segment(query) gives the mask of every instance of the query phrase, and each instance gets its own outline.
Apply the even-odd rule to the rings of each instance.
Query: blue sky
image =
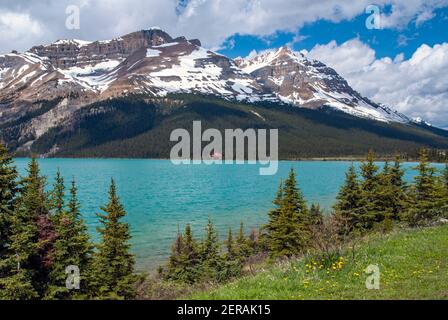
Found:
[[[298,28],[296,32],[289,32],[275,31],[272,35],[264,36],[243,35],[237,34],[228,37],[223,44],[223,48],[218,52],[231,57],[245,57],[253,50],[260,51],[287,45],[298,51],[305,49],[309,51],[317,44],[325,44],[333,40],[339,44],[354,38],[358,38],[375,50],[377,58],[394,57],[398,54],[403,53],[405,59],[409,59],[419,46],[423,44],[432,45],[448,41],[448,8],[442,8],[434,11],[434,17],[430,20],[424,22],[417,27],[413,22],[402,28],[390,29],[367,29],[365,23],[369,14],[363,13],[352,19],[335,23],[327,20],[321,20],[307,24],[303,27]]]

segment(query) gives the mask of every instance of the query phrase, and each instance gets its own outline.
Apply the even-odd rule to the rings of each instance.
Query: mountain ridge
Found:
[[[100,41],[60,40],[48,45],[35,46],[26,52],[0,55],[0,132],[2,139],[20,151],[32,151],[34,143],[56,128],[71,127],[80,121],[78,117],[81,111],[96,103],[103,103],[103,109],[94,112],[106,111],[108,102],[127,97],[137,96],[143,99],[169,99],[174,95],[212,96],[236,104],[250,104],[265,103],[302,109],[321,110],[328,108],[360,118],[394,124],[426,126],[423,121],[416,122],[386,106],[373,102],[356,92],[335,70],[316,60],[308,59],[302,54],[283,47],[246,59],[231,59],[223,55],[203,48],[199,40],[182,37],[174,38],[159,28],[134,32],[111,40]]]

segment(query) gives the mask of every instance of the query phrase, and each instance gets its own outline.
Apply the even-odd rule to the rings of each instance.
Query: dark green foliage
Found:
[[[443,181],[445,188],[448,188],[448,163],[446,163],[443,171],[443,177],[442,175]]]
[[[369,152],[366,161],[362,163],[361,168],[362,180],[359,182],[354,165],[351,166],[346,174],[346,179],[338,194],[336,206],[334,206],[336,219],[338,219],[342,234],[347,234],[353,231],[362,232],[370,230],[378,225],[388,229],[390,228],[394,220],[399,220],[400,216],[407,208],[407,202],[406,185],[403,179],[404,172],[401,167],[400,158],[397,156],[393,166],[386,162],[382,171],[375,165],[373,152]]]
[[[241,260],[243,260],[248,257],[252,254],[254,253],[249,244],[249,240],[246,237],[244,231],[244,225],[241,221],[238,235],[236,239],[236,243],[238,252],[238,256],[239,256]]]
[[[3,271],[2,261],[11,253],[8,247],[9,246],[11,231],[11,221],[14,210],[14,201],[17,190],[17,184],[16,180],[18,175],[16,169],[13,165],[13,159],[4,146],[0,143],[0,278],[2,277]]]
[[[414,168],[420,173],[414,178],[414,184],[411,189],[410,202],[410,209],[406,213],[404,218],[412,225],[417,225],[433,219],[440,214],[441,210],[444,206],[444,197],[443,180],[438,178],[436,175],[436,169],[428,164],[428,153],[426,149],[422,149],[420,153],[420,160],[419,165]]]
[[[186,282],[194,283],[199,277],[199,272],[200,262],[198,249],[198,245],[194,238],[192,232],[191,227],[188,223],[185,228],[184,239],[184,250],[182,255],[183,263],[185,267],[186,275]]]
[[[361,175],[363,179],[360,186],[360,191],[361,197],[359,210],[353,211],[354,221],[354,227],[361,231],[372,229],[376,222],[382,221],[384,217],[381,215],[384,213],[378,210],[380,205],[379,202],[380,182],[380,176],[378,172],[379,168],[374,162],[374,154],[372,150],[370,150],[365,161],[361,165]]]
[[[174,242],[171,248],[171,255],[170,255],[167,267],[167,272],[165,278],[173,280],[178,280],[182,279],[182,277],[184,270],[183,261],[184,243],[182,234],[178,229],[178,233]],[[161,271],[163,272],[163,267]]]
[[[236,241],[234,238],[231,229],[229,229],[228,237],[224,242],[225,252],[221,253],[220,250],[221,245],[219,241],[215,228],[210,217],[205,230],[205,236],[201,243],[198,245],[193,237],[190,225],[186,225],[184,235],[179,232],[172,246],[171,254],[165,271],[162,271],[165,279],[167,279],[190,284],[202,281],[211,281],[222,282],[241,274],[244,258],[255,252],[250,246],[247,239],[245,239],[243,229],[241,229]]]
[[[394,223],[404,220],[412,225],[425,224],[448,210],[448,206],[446,202],[445,174],[448,178],[448,171],[441,176],[437,177],[435,168],[431,167],[428,162],[428,151],[422,148],[419,165],[415,168],[420,172],[415,178],[413,185],[409,187],[403,180],[404,172],[401,166],[401,158],[397,154],[393,166],[386,162],[382,171],[375,165],[373,152],[369,152],[367,159],[361,166],[362,180],[359,182],[354,167],[350,167],[346,175],[346,180],[338,195],[336,205],[334,206],[336,219],[343,228],[343,234],[348,234],[353,231],[362,232],[377,228],[384,231],[392,230]]]
[[[222,270],[220,271],[218,280],[222,281],[236,277],[240,275],[242,270],[242,262],[239,253],[237,245],[234,240],[231,228],[229,228],[227,238],[225,242],[226,250],[224,258],[224,262]]]
[[[86,227],[85,223],[80,214],[80,205],[77,198],[77,190],[75,180],[72,180],[70,191],[70,196],[67,210],[63,210],[54,216],[56,236],[54,258],[54,264],[50,274],[49,288],[46,294],[46,299],[70,299],[74,297],[86,297],[90,294],[89,289],[89,277],[91,270],[90,264],[92,249]],[[69,266],[78,266],[80,273],[80,289],[66,289],[66,281],[67,277],[66,268]],[[63,189],[63,185],[61,185],[55,190],[62,190],[59,196],[64,197]],[[60,176],[56,176],[56,185],[62,184]]]
[[[250,255],[251,254],[255,254],[262,250],[263,244],[260,242],[262,242],[260,238],[261,238],[256,229],[251,229],[247,241]]]
[[[188,223],[185,227],[185,231],[182,236],[179,232],[172,248],[172,253],[169,262],[167,272],[165,276],[166,278],[171,280],[189,283],[193,283],[199,280],[201,276],[201,271],[202,263],[199,246],[193,236],[191,227]],[[214,243],[210,243],[210,250],[207,257],[212,260]],[[213,227],[211,230],[211,240],[213,237]],[[209,270],[209,272],[213,273],[213,269]],[[206,263],[212,263],[211,260]],[[210,277],[209,273],[206,277]]]
[[[277,233],[279,226],[278,224],[280,215],[283,196],[283,184],[281,180],[279,184],[278,190],[275,197],[272,202],[275,207],[268,212],[268,223],[261,228],[262,232],[261,237],[261,243],[262,247],[266,250],[270,250],[270,246],[273,241],[273,235]]]
[[[401,167],[401,160],[399,155],[397,155],[393,166],[390,171],[391,179],[390,183],[392,184],[393,194],[391,206],[392,212],[392,218],[396,220],[400,218],[400,213],[408,209],[408,200],[407,191],[408,187],[406,183],[403,178],[404,174],[404,170]]]
[[[60,215],[63,213],[64,209],[64,189],[65,191],[64,181],[63,176],[62,178],[59,168],[57,171],[55,180],[53,185],[53,189],[50,194],[50,209],[54,215]]]
[[[309,211],[309,224],[312,225],[321,224],[323,221],[323,214],[322,209],[321,209],[319,204],[317,204],[313,203],[310,208]]]
[[[101,225],[97,230],[101,236],[101,240],[94,255],[93,266],[93,275],[92,284],[96,297],[100,299],[130,299],[134,297],[135,293],[135,282],[136,278],[133,274],[134,266],[134,256],[129,252],[130,248],[129,240],[131,238],[128,224],[121,220],[126,216],[126,212],[118,197],[114,180],[112,179],[109,191],[109,201],[102,209],[106,214],[97,214],[99,218]]]
[[[340,190],[337,196],[337,201],[334,207],[336,220],[339,222],[340,229],[341,234],[349,234],[360,222],[357,214],[361,207],[361,186],[354,166],[352,163],[346,174],[345,181]]]
[[[4,288],[1,292],[2,298],[9,299],[33,299],[39,297],[45,290],[45,283],[48,273],[48,265],[51,261],[50,253],[51,253],[50,243],[44,242],[49,239],[49,234],[46,233],[49,228],[46,217],[48,213],[46,206],[46,200],[44,189],[44,180],[40,175],[37,160],[33,157],[28,166],[28,175],[22,180],[21,185],[20,194],[17,203],[17,208],[12,216],[11,222],[10,245],[11,254],[2,262],[6,274],[1,280],[0,286]]]
[[[444,169],[442,173],[442,182],[444,190],[445,196],[445,204],[448,204],[448,163],[446,163]]]
[[[267,233],[266,237],[267,247],[272,257],[290,257],[298,254],[304,251],[309,238],[309,221],[310,221],[308,208],[304,199],[300,191],[297,186],[295,170],[291,169],[290,173],[283,186],[281,184],[273,203],[278,207],[269,213],[269,222],[264,228]]]
[[[64,183],[61,173],[57,172],[53,190],[49,193],[45,192],[45,178],[41,176],[37,159],[32,158],[28,166],[27,175],[16,185],[17,173],[6,150],[0,145],[0,225],[1,229],[0,266],[0,299],[75,299],[84,298],[121,299],[134,297],[135,276],[133,274],[134,257],[128,252],[130,247],[129,242],[130,237],[128,225],[120,221],[126,214],[116,194],[115,185],[113,181],[110,188],[108,205],[103,208],[107,215],[99,215],[104,228],[99,228],[103,240],[95,257],[94,270],[91,263],[92,246],[89,241],[86,227],[80,213],[80,205],[77,198],[77,189],[74,180],[72,181],[69,200],[66,208],[64,201]],[[81,281],[79,290],[70,290],[65,287],[68,276],[65,269],[69,266],[79,267]]]
[[[212,279],[216,277],[216,272],[220,269],[222,264],[222,260],[220,254],[220,245],[218,235],[212,222],[211,218],[209,218],[205,231],[205,237],[201,245],[200,250],[200,255],[202,274],[203,277]]]
[[[237,249],[235,242],[233,238],[232,230],[233,229],[229,228],[227,238],[225,242],[226,248],[226,259],[229,260],[237,259],[238,258]]]
[[[385,224],[389,224],[400,219],[400,215],[407,210],[407,193],[406,195],[407,187],[403,179],[404,171],[401,167],[400,157],[397,155],[393,166],[390,166],[388,162],[386,162],[383,171],[379,176],[379,184],[377,209],[379,213],[379,222],[384,220]]]

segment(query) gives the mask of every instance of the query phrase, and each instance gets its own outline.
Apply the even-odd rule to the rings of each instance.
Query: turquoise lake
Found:
[[[291,167],[297,170],[298,182],[308,203],[315,202],[330,210],[339,188],[344,181],[345,173],[351,162],[328,161],[281,161],[276,176],[259,176],[257,165],[174,165],[168,160],[94,159],[39,159],[42,174],[46,176],[50,187],[56,171],[59,167],[67,185],[74,175],[77,182],[82,211],[94,241],[98,239],[95,230],[97,223],[96,214],[107,200],[107,193],[111,177],[116,179],[119,195],[128,213],[127,219],[132,231],[132,249],[136,256],[138,270],[153,270],[159,265],[165,262],[169,254],[171,245],[179,226],[182,230],[186,223],[190,223],[196,236],[200,236],[210,215],[223,238],[230,226],[236,230],[242,220],[248,230],[264,223],[281,178],[286,177]],[[18,158],[16,164],[20,173],[25,174],[28,159]],[[411,169],[416,163],[405,163],[407,181],[411,180],[416,173]],[[434,165],[440,169],[443,165]]]

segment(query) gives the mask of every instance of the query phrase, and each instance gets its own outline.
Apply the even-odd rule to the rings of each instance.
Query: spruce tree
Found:
[[[209,216],[208,222],[205,229],[205,236],[203,241],[201,245],[200,252],[202,268],[202,272],[205,278],[215,278],[218,271],[221,265],[220,252],[220,245],[217,233],[210,217]]]
[[[394,192],[396,191],[392,182],[392,168],[386,160],[382,172],[378,174],[378,189],[376,192],[376,208],[377,213],[375,222],[378,222],[377,227],[384,231],[388,231],[392,228],[394,216],[395,196]]]
[[[17,177],[18,175],[16,169],[13,165],[13,161],[12,157],[4,146],[0,143],[0,278],[4,277],[3,263],[9,254],[13,254],[9,249],[10,245],[11,225],[11,221],[15,206],[14,202],[17,191]]]
[[[323,221],[323,213],[321,209],[319,204],[317,204],[313,203],[310,208],[309,212],[309,216],[310,222],[309,220],[310,225],[318,225],[322,223]]]
[[[301,192],[297,186],[295,170],[291,169],[289,175],[284,184],[283,191],[278,193],[283,195],[282,196],[278,214],[276,219],[269,223],[266,229],[268,230],[268,246],[271,257],[280,257],[284,256],[289,257],[302,253],[306,248],[310,236],[309,227],[309,211]]]
[[[186,224],[184,236],[184,242],[183,251],[181,257],[181,265],[183,270],[183,274],[181,280],[188,283],[193,283],[197,281],[200,277],[199,262],[200,262],[198,250],[198,246],[193,236],[190,224]]]
[[[101,241],[98,245],[94,257],[93,265],[94,269],[94,277],[91,281],[100,299],[132,299],[135,295],[135,290],[134,261],[134,257],[130,252],[130,246],[129,241],[131,237],[128,224],[121,220],[126,216],[126,212],[118,197],[114,180],[112,178],[109,193],[109,199],[108,204],[101,208],[106,214],[97,214],[100,220],[101,226],[96,229],[101,236]]]
[[[229,228],[227,238],[225,242],[226,250],[226,256],[227,260],[233,260],[237,258],[237,250],[234,239],[233,238],[232,230],[233,229]]]
[[[47,269],[44,262],[50,263],[49,256],[45,256],[45,251],[51,243],[45,243],[44,238],[49,236],[45,231],[42,217],[45,217],[48,213],[46,205],[47,203],[46,195],[44,191],[44,179],[40,175],[38,164],[36,159],[33,157],[28,165],[28,174],[21,182],[20,193],[17,202],[17,208],[12,216],[10,234],[10,247],[11,253],[3,262],[5,274],[0,283],[1,291],[1,297],[5,299],[36,299],[44,293],[46,288],[45,283],[47,279]]]
[[[448,189],[448,163],[446,163],[444,168],[443,171],[443,175],[442,175],[444,187],[447,189]]]
[[[169,258],[167,269],[165,276],[166,279],[177,280],[182,280],[183,269],[184,267],[182,263],[182,255],[184,251],[184,245],[183,236],[179,229],[176,238],[171,248],[171,254]]]
[[[165,278],[185,283],[193,283],[199,280],[203,275],[201,271],[203,271],[201,267],[203,263],[202,256],[204,249],[199,247],[193,236],[190,224],[186,224],[184,234],[179,233],[172,247],[172,251],[168,265],[168,269]],[[209,251],[209,258],[211,259],[213,252]],[[210,245],[210,249],[213,250],[214,245]],[[204,277],[209,278],[211,274],[208,274]],[[210,270],[212,274],[214,270]]]
[[[232,230],[233,229],[229,228],[227,238],[225,242],[226,251],[224,255],[224,267],[222,271],[218,280],[223,281],[227,280],[231,278],[236,277],[240,275],[242,270],[242,260],[240,256],[239,257],[239,252],[233,236]]]
[[[64,209],[64,193],[65,189],[64,182],[63,176],[62,178],[59,168],[56,174],[55,181],[53,185],[53,189],[50,194],[50,210],[52,211],[53,215],[59,215],[63,213]]]
[[[361,189],[356,170],[354,165],[352,164],[347,171],[345,181],[340,190],[337,196],[337,201],[334,207],[336,220],[337,220],[340,226],[340,233],[346,234],[350,232],[359,225],[360,221],[359,217],[359,212],[361,205]]]
[[[80,209],[80,205],[77,196],[77,188],[74,178],[71,184],[69,201],[67,210],[62,210],[54,216],[56,235],[54,259],[54,265],[50,274],[50,286],[45,298],[52,299],[69,299],[75,297],[86,297],[89,293],[89,283],[88,278],[91,271],[90,262],[92,251],[85,223],[81,216]],[[80,272],[80,285],[79,289],[67,289],[66,284],[67,274],[65,269],[70,266],[76,266]],[[64,186],[60,184],[58,190],[61,190],[59,197],[63,199],[64,195]],[[56,183],[64,184],[58,175],[56,179]]]
[[[444,204],[445,206],[448,205],[448,163],[446,163],[444,168],[442,172],[442,178],[441,176],[444,192]]]
[[[273,240],[272,237],[276,232],[278,227],[280,212],[281,214],[281,208],[283,197],[283,184],[281,180],[275,197],[272,202],[274,208],[269,211],[268,216],[268,223],[261,228],[261,235],[260,239],[261,245],[264,249],[269,250],[269,247]]]
[[[414,179],[414,184],[411,193],[411,207],[406,215],[406,219],[411,225],[415,225],[426,222],[435,218],[440,212],[439,210],[443,207],[443,188],[442,184],[436,175],[436,169],[428,164],[428,152],[425,148],[420,151],[420,160],[418,165],[414,169],[418,170],[418,174]]]
[[[380,188],[380,184],[378,172],[379,168],[374,162],[374,154],[372,150],[370,150],[365,161],[361,165],[361,175],[363,179],[361,186],[361,206],[359,210],[357,210],[355,214],[356,218],[356,227],[362,230],[370,229],[376,224],[374,223],[382,220],[382,213],[378,211],[379,204],[378,204]]]
[[[390,182],[392,186],[391,199],[391,207],[392,219],[399,220],[403,212],[407,210],[408,206],[407,185],[403,178],[405,171],[402,169],[400,156],[398,154],[395,159],[394,165],[390,168]]]
[[[258,234],[256,229],[252,228],[247,239],[248,251],[248,256],[259,252],[261,249],[260,239],[259,234]]]
[[[237,238],[236,239],[236,243],[238,251],[238,254],[241,259],[247,258],[250,254],[250,250],[248,242],[248,240],[245,235],[244,230],[244,226],[243,222],[241,222]]]

